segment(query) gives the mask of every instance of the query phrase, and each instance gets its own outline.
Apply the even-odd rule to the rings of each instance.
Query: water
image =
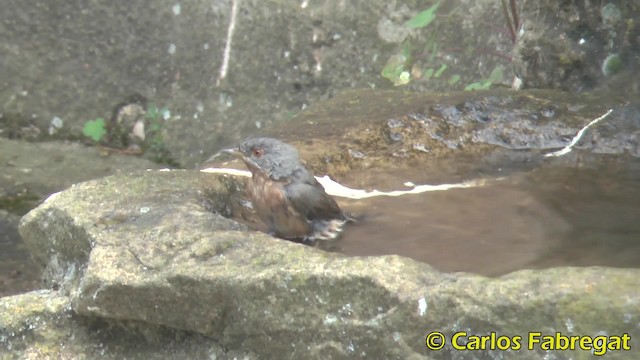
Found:
[[[342,208],[348,212],[365,215],[365,220],[348,226],[343,238],[334,243],[319,246],[351,256],[401,255],[427,263],[444,272],[468,272],[491,276],[497,276],[521,269],[536,269],[561,266],[583,266],[640,267],[640,165],[620,158],[609,158],[597,165],[583,166],[579,161],[558,163],[548,161],[541,164],[527,160],[528,168],[497,168],[493,160],[483,164],[476,162],[443,162],[436,167],[412,166],[395,170],[352,172],[340,181],[349,187],[382,190],[403,189],[406,181],[422,184],[452,183],[470,179],[483,178],[489,181],[482,187],[441,191],[395,197],[381,197],[358,200],[337,199]],[[39,286],[39,272],[23,245],[15,242],[19,237],[14,228],[0,221],[0,249],[0,296],[31,290]],[[254,218],[248,225],[260,230],[266,229]]]
[[[449,190],[397,197],[381,197],[355,201],[338,199],[341,206],[348,211],[367,214],[365,221],[350,227],[337,245],[337,250],[351,256],[397,254],[425,262],[442,271],[451,272],[461,271],[495,276],[522,269],[562,266],[585,266],[640,267],[640,173],[619,162],[593,167],[545,165],[534,170],[520,172],[478,188]],[[433,177],[414,170],[398,175],[355,176],[348,185],[355,187],[402,188],[402,183],[408,179],[418,184]]]
[[[0,297],[21,293],[38,288],[40,283],[40,269],[33,261],[30,254],[21,240],[16,227],[18,221],[11,220],[9,216],[0,216]]]

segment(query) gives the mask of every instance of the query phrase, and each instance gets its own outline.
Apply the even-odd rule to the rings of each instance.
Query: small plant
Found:
[[[162,117],[162,119],[167,120],[170,116],[170,112],[167,107],[159,108],[153,103],[150,103],[146,111],[145,117],[150,120],[155,121],[159,121]]]
[[[83,129],[83,134],[91,139],[96,142],[99,142],[104,136],[107,133],[105,120],[102,118],[96,118],[96,119],[85,122]]]
[[[172,166],[179,167],[179,163],[174,160],[164,141],[164,130],[163,132],[164,121],[168,120],[172,115],[167,107],[160,108],[152,103],[148,105],[145,116],[148,124],[147,131],[148,138],[147,139],[148,149],[152,160],[156,162]]]
[[[406,70],[410,61],[411,47],[410,43],[405,43],[401,52],[390,57],[381,72],[382,76],[392,82],[396,86],[407,84],[410,80],[410,74],[408,70]]]
[[[439,86],[446,85],[451,86],[465,84],[461,81],[464,75],[455,73],[454,61],[450,61],[451,57],[442,54],[461,53],[463,58],[471,58],[477,54],[494,56],[512,62],[511,56],[489,49],[463,43],[459,46],[448,47],[442,50],[438,43],[439,33],[438,35],[439,22],[451,23],[453,14],[464,6],[459,6],[445,14],[438,14],[441,1],[436,0],[435,4],[422,11],[401,25],[407,35],[399,51],[390,56],[380,74],[396,86],[405,85],[418,80],[425,81],[432,81]],[[521,20],[517,12],[517,0],[501,0],[502,10],[506,24],[506,30],[494,24],[490,25],[506,35],[514,45],[517,41],[517,36],[521,26]],[[468,84],[464,90],[477,90],[488,89],[504,80],[503,67],[497,66],[488,78]],[[421,30],[430,25],[430,30]],[[436,16],[441,17],[436,23]]]
[[[388,60],[381,72],[382,76],[392,82],[394,86],[398,86],[407,84],[411,81],[412,77],[416,78],[421,76],[422,71],[417,68],[411,68],[412,61],[411,56],[412,51],[411,44],[408,40],[403,46],[400,53],[392,55]],[[439,2],[419,13],[411,19],[404,23],[404,26],[410,29],[420,29],[425,27],[432,23],[436,17],[436,12],[440,4]],[[433,69],[426,69],[427,73],[430,71],[429,78],[433,75]],[[430,46],[434,51],[437,47],[434,41]],[[440,72],[438,76],[442,73]]]
[[[472,83],[468,85],[464,88],[465,91],[480,90],[486,90],[490,88],[494,83],[498,83],[502,82],[503,78],[503,72],[501,67],[496,67],[492,72],[488,78],[480,81]]]
[[[147,119],[149,125],[147,131],[152,135],[152,139],[151,143],[156,146],[160,146],[163,142],[162,137],[162,133],[163,121],[167,120],[170,116],[170,112],[167,107],[159,108],[154,104],[152,102],[148,107],[145,114],[145,118]]]
[[[405,26],[411,29],[423,28],[429,25],[436,17],[435,13],[438,8],[440,3],[438,2],[429,8],[421,12],[411,19],[405,23]]]

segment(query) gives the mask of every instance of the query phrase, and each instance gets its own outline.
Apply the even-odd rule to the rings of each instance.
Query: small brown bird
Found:
[[[253,138],[243,141],[237,149],[226,151],[241,156],[253,177],[248,183],[247,192],[258,215],[268,226],[272,234],[285,239],[309,241],[335,239],[341,234],[344,224],[351,219],[343,213],[333,198],[325,192],[324,188],[301,162],[297,150],[292,146],[276,139],[263,137],[265,138]]]

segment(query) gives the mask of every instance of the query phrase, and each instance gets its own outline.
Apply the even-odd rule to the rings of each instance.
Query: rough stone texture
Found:
[[[433,176],[448,180],[456,176],[461,180],[480,167],[483,173],[501,172],[535,166],[542,160],[541,153],[564,146],[579,129],[608,108],[598,97],[576,97],[568,94],[549,91],[525,91],[519,92],[497,91],[479,93],[425,94],[391,91],[358,90],[349,92],[312,107],[292,121],[270,130],[271,134],[293,143],[300,149],[312,168],[320,174],[328,174],[338,179],[353,170],[392,169],[396,166],[413,166],[417,160]],[[0,182],[0,206],[21,215],[40,203],[43,198],[74,183],[111,174],[160,167],[142,158],[117,154],[105,156],[99,148],[66,142],[27,142],[0,138],[0,164],[4,169]],[[626,153],[637,157],[640,152],[640,126],[637,106],[625,106],[619,108],[600,124],[588,130],[576,147],[595,153],[620,154]],[[4,236],[12,236],[6,243],[14,245],[4,253],[20,253],[21,242],[16,232],[7,230]],[[35,267],[26,258],[20,266],[22,274],[32,275],[26,280],[34,281]],[[460,157],[466,157],[473,168],[464,169]],[[456,163],[455,167],[441,168],[441,162]],[[10,269],[4,277],[10,277],[14,269]],[[306,141],[310,136],[316,141]]]
[[[332,95],[336,89],[365,85],[373,78],[378,78],[384,60],[377,56],[384,44],[379,40],[369,19],[384,11],[381,3],[365,2],[356,4],[340,1],[309,2],[308,8],[301,9],[299,1],[239,1],[227,78],[217,85],[231,16],[231,1],[156,1],[152,3],[117,3],[102,0],[90,3],[77,1],[38,1],[30,3],[14,2],[0,14],[0,31],[8,37],[2,45],[0,101],[4,117],[34,118],[41,128],[47,129],[54,116],[64,120],[64,128],[79,135],[84,122],[100,117],[109,119],[113,107],[134,94],[141,94],[159,107],[168,107],[172,117],[164,124],[167,144],[173,156],[184,166],[189,167],[202,160],[207,153],[226,145],[230,136],[238,138],[240,133],[252,132],[274,120],[288,117],[313,101]],[[353,62],[355,52],[361,60]]]
[[[539,162],[544,154],[568,145],[575,135],[590,122],[615,106],[615,111],[600,123],[586,131],[575,147],[593,154],[630,154],[636,157],[640,156],[640,124],[637,120],[638,106],[607,104],[598,96],[580,96],[554,91],[493,91],[473,93],[465,92],[442,94],[422,94],[407,92],[371,90],[353,90],[312,107],[291,121],[270,129],[268,133],[295,144],[317,172],[339,177],[355,169],[389,169],[400,164],[417,164],[424,168],[443,159],[455,161],[465,155],[479,162],[497,152],[507,151],[510,164],[517,163],[516,157],[527,157],[529,162]]]
[[[589,0],[581,1],[546,1],[522,2],[521,17],[523,23],[522,30],[513,50],[515,72],[522,78],[525,85],[531,88],[552,88],[576,91],[584,91],[606,82],[610,76],[618,85],[610,87],[613,92],[627,92],[631,89],[637,96],[639,84],[634,74],[639,66],[637,52],[640,45],[640,27],[635,19],[640,10],[637,2],[630,1],[620,2],[605,2]],[[612,54],[620,55],[621,63],[618,70],[605,73],[604,68],[605,59]],[[615,74],[627,80],[623,85]]]
[[[0,207],[22,215],[34,207],[50,194],[64,189],[76,183],[118,173],[125,173],[138,170],[157,169],[162,166],[150,161],[136,157],[117,154],[103,155],[98,148],[77,143],[57,141],[47,142],[28,142],[0,138],[0,167],[2,171],[0,178]]]
[[[95,317],[120,322],[134,321],[148,326],[187,330],[216,339],[226,351],[254,353],[257,358],[301,359],[354,358],[406,359],[411,358],[455,359],[500,358],[506,355],[498,350],[479,353],[454,351],[448,346],[440,352],[428,352],[423,344],[427,331],[441,331],[448,335],[461,330],[475,335],[492,333],[526,336],[527,331],[562,332],[568,335],[630,334],[632,339],[640,337],[640,270],[597,268],[561,268],[542,271],[520,271],[495,280],[466,274],[443,274],[422,263],[395,256],[367,258],[349,258],[244,230],[244,226],[221,216],[219,203],[233,204],[238,190],[237,182],[218,176],[183,171],[148,172],[127,176],[117,176],[80,184],[53,196],[23,218],[20,230],[37,261],[47,266],[46,282],[59,284],[71,307],[80,317]],[[539,351],[509,353],[509,359],[538,359],[545,355]],[[587,351],[549,353],[558,359],[591,357]],[[610,352],[608,358],[629,359],[625,352]],[[40,340],[25,340],[19,344],[36,344]]]
[[[496,68],[504,74],[493,85],[509,85],[514,76],[510,59],[513,51],[517,70],[527,86],[588,89],[604,80],[598,74],[600,64],[609,51],[620,52],[624,59],[633,60],[632,48],[637,48],[638,25],[630,21],[637,8],[633,1],[620,3],[622,18],[605,26],[597,16],[602,2],[592,0],[575,3],[551,1],[521,3],[520,18],[526,25],[515,46],[510,40],[499,0],[441,2],[433,24],[423,29],[408,29],[405,22],[435,2],[418,1],[389,2],[385,1],[239,1],[227,78],[218,84],[231,13],[231,1],[155,1],[151,3],[118,3],[110,1],[42,0],[27,2],[12,1],[0,14],[0,31],[7,39],[0,44],[0,131],[7,122],[32,123],[46,134],[54,117],[64,121],[62,133],[77,139],[86,121],[101,117],[109,120],[113,107],[138,93],[160,108],[168,108],[170,115],[162,124],[162,145],[179,164],[190,168],[217,150],[246,135],[257,133],[274,121],[284,120],[310,105],[346,89],[368,87],[389,88],[392,84],[380,75],[387,61],[408,45],[412,50],[405,69],[414,75],[408,88],[419,90],[459,90],[472,83],[485,81]],[[586,47],[577,44],[582,32],[595,34]],[[443,67],[442,76],[427,76],[430,70],[432,74]],[[450,84],[455,75],[461,80]]]
[[[71,308],[69,298],[48,290],[42,290],[0,299],[0,355],[4,359],[124,359],[187,359],[222,358],[224,351],[216,342],[198,335],[159,327],[141,326],[132,322],[118,324],[97,319],[84,318],[76,315]],[[235,356],[245,356],[241,352]]]
[[[63,190],[75,183],[105,176],[110,174],[123,173],[144,169],[158,169],[159,165],[141,158],[117,154],[105,155],[97,148],[80,144],[60,141],[40,142],[29,142],[0,138],[0,208],[11,212],[5,217],[0,217],[0,295],[6,295],[33,289],[39,286],[41,269],[33,262],[20,237],[17,230],[19,218],[12,220],[10,215],[23,215],[39,204],[52,193]]]

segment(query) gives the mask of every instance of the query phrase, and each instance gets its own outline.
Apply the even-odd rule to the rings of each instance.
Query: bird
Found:
[[[236,149],[225,149],[229,153],[240,156],[252,175],[247,185],[246,191],[258,216],[269,227],[269,233],[283,239],[307,242],[315,242],[319,240],[330,240],[339,238],[346,223],[354,220],[342,211],[336,202],[303,164],[296,148],[275,138],[263,137],[256,137],[243,140]]]

